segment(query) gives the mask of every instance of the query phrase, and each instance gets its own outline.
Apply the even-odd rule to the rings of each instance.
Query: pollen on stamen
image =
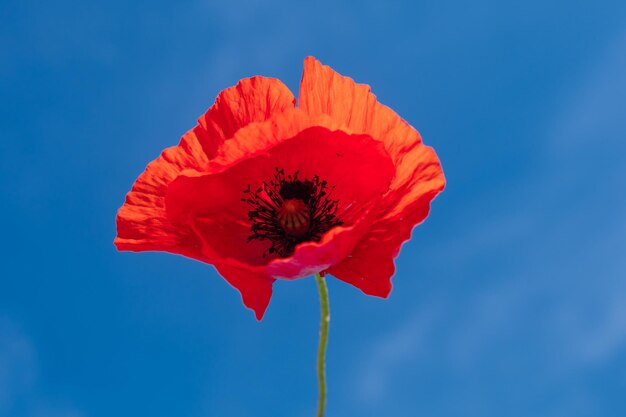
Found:
[[[264,183],[253,192],[250,186],[244,191],[243,202],[247,203],[251,208],[247,215],[251,225],[248,241],[257,240],[269,240],[272,246],[262,255],[275,254],[281,257],[290,256],[294,251],[297,244],[308,241],[319,241],[324,233],[336,226],[343,224],[336,216],[339,201],[330,199],[334,187],[329,188],[327,182],[321,179],[316,175],[311,179],[298,179],[298,172],[285,176],[284,170],[277,168],[273,178]]]

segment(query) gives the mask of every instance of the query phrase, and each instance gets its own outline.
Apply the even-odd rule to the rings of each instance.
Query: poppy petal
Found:
[[[358,287],[367,294],[386,297],[392,288],[390,280],[395,268],[392,260],[398,255],[402,243],[409,239],[413,227],[423,221],[428,214],[430,202],[446,185],[438,158],[432,149],[423,145],[419,133],[389,108],[377,102],[368,85],[355,83],[351,78],[342,76],[327,66],[323,65],[312,56],[305,59],[303,76],[300,88],[299,107],[311,115],[325,114],[349,132],[367,134],[383,143],[396,167],[396,173],[390,185],[390,190],[381,201],[381,211],[377,216],[380,220],[376,221],[351,254],[340,263],[329,268],[327,272]]]
[[[445,181],[440,164],[432,148],[421,146],[413,152],[415,170],[410,182],[402,189],[390,190],[385,200],[393,202],[392,208],[381,214],[382,218],[373,223],[371,227],[352,253],[340,263],[329,268],[328,273],[357,287],[367,294],[386,298],[391,290],[391,278],[395,270],[394,261],[400,251],[402,244],[410,238],[413,228],[424,220],[429,213],[430,203],[445,186]],[[421,151],[419,156],[417,150]]]
[[[257,320],[261,320],[269,303],[272,293],[272,285],[275,280],[249,270],[237,268],[226,264],[219,264],[215,267],[219,273],[226,281],[240,292],[244,305],[254,311]]]
[[[197,238],[190,228],[173,223],[168,219],[165,209],[165,196],[169,185],[182,171],[202,172],[221,144],[231,138],[237,130],[251,123],[262,121],[295,105],[294,96],[283,83],[276,79],[261,77],[252,77],[241,81],[235,86],[222,91],[218,96],[214,104],[199,120],[199,124],[183,136],[179,145],[165,150],[159,158],[149,164],[146,169],[137,180],[128,194],[125,202],[118,212],[117,221],[118,233],[114,243],[121,250],[142,251],[153,250],[173,252],[198,259],[203,258],[198,249]]]
[[[207,149],[207,154],[213,157],[222,142],[233,137],[238,130],[254,122],[264,121],[274,115],[295,107],[295,98],[290,90],[278,79],[258,76],[241,80],[236,86],[223,90],[218,96],[214,104],[198,121],[205,130],[208,138],[212,139]]]
[[[350,133],[367,134],[373,138],[382,141],[387,151],[396,165],[402,161],[402,157],[410,150],[422,142],[418,132],[392,110],[376,100],[376,96],[372,94],[369,86],[365,84],[358,84],[348,77],[342,76],[331,68],[323,65],[313,57],[307,57],[304,62],[304,68],[298,101],[299,108],[311,115],[328,115],[341,129]]]
[[[392,252],[384,253],[386,248],[390,248],[390,246],[382,248],[377,240],[371,239],[364,239],[350,255],[339,263],[327,269],[324,273],[329,273],[337,278],[358,288],[365,294],[386,298],[392,290],[391,279],[390,279],[396,269],[393,260],[395,256]]]
[[[172,252],[194,257],[198,253],[194,250],[196,237],[188,229],[180,227],[171,223],[165,214],[165,204],[164,199],[168,184],[184,169],[198,168],[202,165],[207,163],[208,159],[200,144],[198,137],[204,135],[202,128],[198,126],[185,134],[178,146],[166,149],[158,159],[150,163],[146,169],[136,181],[131,190],[127,195],[125,202],[118,212],[117,219],[117,235],[114,242],[119,250],[142,251],[158,250]]]

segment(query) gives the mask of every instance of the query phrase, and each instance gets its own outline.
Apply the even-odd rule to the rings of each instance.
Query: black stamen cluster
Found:
[[[262,256],[275,253],[282,257],[290,256],[294,251],[297,244],[308,241],[319,241],[324,233],[333,227],[343,224],[336,216],[339,201],[330,199],[330,195],[334,187],[329,188],[326,180],[321,180],[316,174],[311,180],[307,179],[302,180],[298,178],[298,172],[285,176],[284,170],[276,168],[275,177],[268,182],[264,182],[256,191],[252,191],[250,185],[243,191],[246,196],[240,200],[250,205],[252,209],[248,213],[248,218],[251,223],[250,234],[247,241],[258,240],[267,240],[271,241],[271,246]],[[279,223],[278,212],[284,201],[298,198],[308,206],[310,219],[308,231],[301,236],[294,236],[286,232]]]

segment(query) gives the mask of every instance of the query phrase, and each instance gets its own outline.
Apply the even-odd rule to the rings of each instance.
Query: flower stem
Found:
[[[320,329],[320,336],[317,357],[317,375],[318,379],[319,393],[317,417],[323,417],[326,403],[326,389],[325,362],[326,349],[328,338],[328,331],[330,318],[328,290],[324,278],[318,273],[315,277],[318,288],[320,299],[321,316]]]

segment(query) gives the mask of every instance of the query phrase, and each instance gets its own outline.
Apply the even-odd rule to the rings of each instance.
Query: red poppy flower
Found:
[[[275,279],[296,279],[319,272],[330,274],[361,289],[365,294],[387,297],[390,292],[395,258],[414,227],[427,217],[431,200],[444,188],[445,179],[434,149],[423,145],[419,133],[389,108],[377,102],[369,87],[342,76],[310,56],[305,60],[298,107],[293,95],[280,80],[258,76],[241,80],[237,85],[221,92],[213,105],[199,120],[198,125],[184,135],[179,145],[167,149],[139,176],[118,213],[116,245],[119,250],[171,252],[212,264],[227,281],[241,292],[243,302],[261,319],[270,300]]]

